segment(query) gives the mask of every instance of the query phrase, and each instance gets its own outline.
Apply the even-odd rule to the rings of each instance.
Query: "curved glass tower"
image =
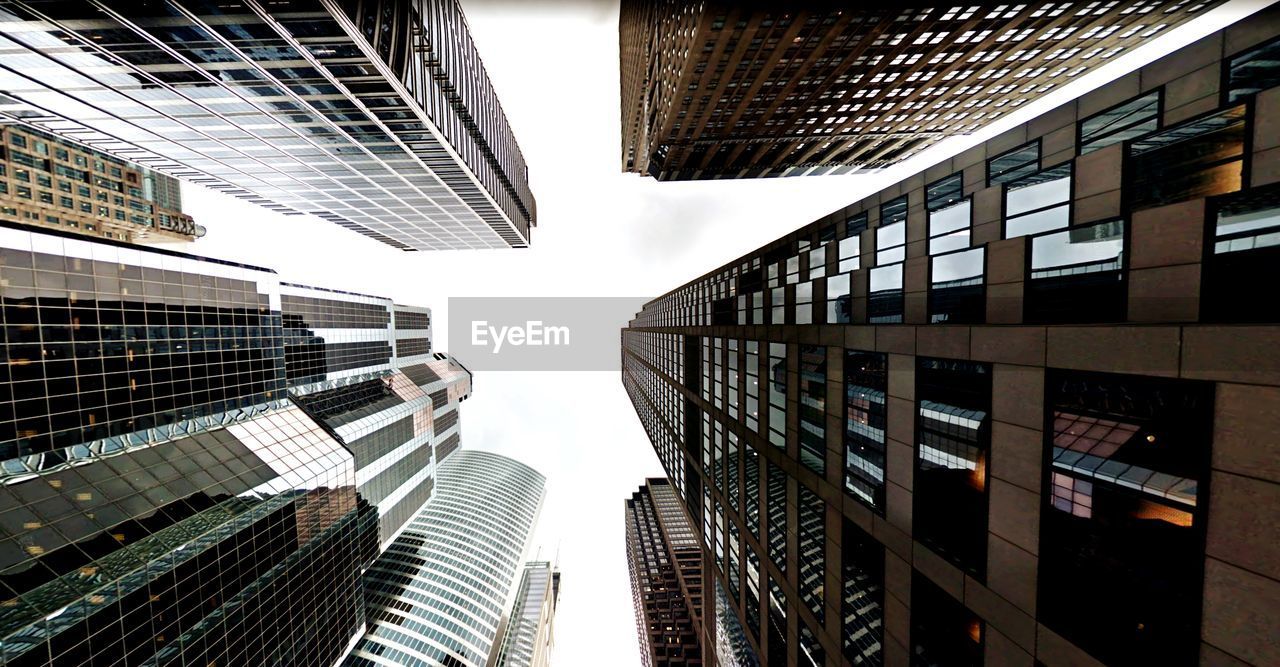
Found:
[[[507,612],[516,579],[523,570],[524,559],[543,496],[545,477],[522,463],[495,453],[460,449],[438,467],[437,493],[365,575],[369,630],[348,659],[346,665],[443,665],[484,667],[501,622]]]

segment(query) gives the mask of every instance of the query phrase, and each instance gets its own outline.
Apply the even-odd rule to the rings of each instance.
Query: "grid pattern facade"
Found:
[[[353,344],[391,340],[391,303],[386,299],[282,283],[268,270],[55,231],[0,225],[0,277],[3,281],[3,413],[0,454],[0,661],[5,665],[166,663],[331,665],[340,659],[368,625],[363,571],[433,494],[435,450],[458,439],[457,407],[470,393],[470,372],[443,353],[416,359],[422,385],[396,369],[402,362],[383,354],[373,362],[346,354]],[[290,374],[291,326],[327,325],[307,330],[330,362],[326,373]]]
[[[669,180],[765,177],[840,173],[892,165],[949,136],[968,133],[1216,5],[1216,1],[1166,1],[1016,4],[984,2],[961,5],[888,4],[852,10],[837,3],[796,3],[777,9],[762,3],[701,2],[683,3],[672,0],[628,0],[622,3],[620,29],[623,170]]]
[[[524,161],[482,66],[457,1],[379,0],[340,2],[309,0],[214,7],[195,2],[120,5],[94,0],[73,11],[59,2],[7,0],[0,13],[11,28],[1,42],[0,89],[5,95],[0,114],[149,167],[285,213],[310,213],[403,250],[526,247],[536,214]]]
[[[768,665],[879,664],[1271,664],[1279,659],[1267,621],[1280,587],[1274,522],[1255,523],[1258,505],[1274,504],[1280,477],[1272,433],[1280,406],[1280,368],[1272,357],[1280,312],[1256,291],[1275,282],[1280,233],[1280,146],[1272,129],[1280,116],[1280,14],[1274,6],[765,246],[647,304],[623,333],[623,378],[644,424],[676,422],[654,449],[673,448],[683,475],[680,497],[701,542],[708,577],[725,595],[703,600],[704,647],[713,642],[723,663]],[[776,411],[758,384],[763,380],[782,395]]]
[[[360,666],[381,665],[393,666],[450,664],[483,667],[494,647],[495,635],[510,604],[542,501],[545,481],[543,475],[512,459],[487,452],[460,450],[439,466],[437,493],[365,574],[370,623],[368,631],[344,664]]]
[[[496,667],[548,667],[554,642],[554,630],[553,625],[555,610],[558,599],[560,574],[549,561],[537,561],[526,563],[517,592],[510,619],[502,634],[502,639],[491,662]]]
[[[130,164],[118,158],[80,146],[56,136],[11,123],[0,123],[0,219],[128,242],[157,241],[191,241],[204,234],[204,229],[182,212],[177,180]]]
[[[651,479],[626,501],[626,545],[642,664],[649,667],[703,665],[700,635],[701,625],[698,615],[701,605],[701,553],[693,531],[666,479]]]

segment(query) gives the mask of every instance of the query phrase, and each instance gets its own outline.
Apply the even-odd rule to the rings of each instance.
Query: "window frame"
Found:
[[[1021,151],[1032,145],[1036,146],[1036,152],[1037,154],[1035,162],[1036,166],[1035,173],[1043,170],[1043,153],[1042,138],[1038,137],[1034,139],[1026,142],[990,158],[985,161],[985,181],[986,187],[993,187],[996,185],[1004,185],[1007,181],[993,181],[991,169],[991,163],[996,160],[1007,155]]]
[[[1127,153],[1127,146],[1131,139],[1115,142],[1094,149],[1088,153],[1084,152],[1084,123],[1090,120],[1148,96],[1152,95],[1156,96],[1155,128],[1148,133],[1157,132],[1165,128],[1164,118],[1165,108],[1165,102],[1164,85],[1154,89],[1143,92],[1116,103],[1076,121],[1075,126],[1075,156],[1078,157],[1118,144],[1125,146],[1123,150]],[[1109,136],[1120,130],[1113,130],[1103,136]]]

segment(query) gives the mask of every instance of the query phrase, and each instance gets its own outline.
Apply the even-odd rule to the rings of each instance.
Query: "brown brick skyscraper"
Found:
[[[665,479],[651,479],[626,501],[627,549],[638,633],[643,663],[649,667],[697,666],[703,664],[700,641],[701,624],[697,614],[701,606],[701,552],[697,539],[674,490]]]
[[[920,2],[869,3],[622,0],[620,18],[622,169],[666,180],[684,180],[830,174],[891,165],[948,136],[967,133],[1219,3],[1165,0],[1071,3],[956,2],[928,6]]]

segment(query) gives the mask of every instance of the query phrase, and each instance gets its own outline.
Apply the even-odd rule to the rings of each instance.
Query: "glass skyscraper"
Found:
[[[484,667],[495,648],[495,637],[513,606],[515,584],[520,576],[543,499],[545,479],[540,473],[513,459],[488,452],[462,449],[449,456],[438,468],[436,493],[365,574],[369,629],[345,663],[356,667],[453,665]]]
[[[329,665],[341,659],[368,626],[362,573],[433,493],[436,466],[459,445],[457,407],[470,393],[471,374],[448,355],[431,351],[430,311],[377,297],[281,282],[271,270],[63,232],[0,224],[0,277],[4,334],[0,391],[0,665],[170,662]]]
[[[213,3],[197,1],[141,2],[2,0],[0,14],[0,115],[65,137],[156,170],[286,213],[310,213],[403,250],[526,247],[537,215],[524,160],[469,33],[458,0],[370,0]]]

